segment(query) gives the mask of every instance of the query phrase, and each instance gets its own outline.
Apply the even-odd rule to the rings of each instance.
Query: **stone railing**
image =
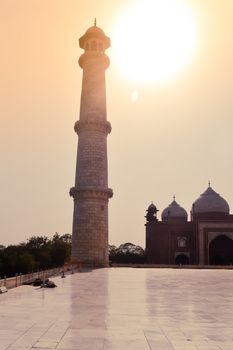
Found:
[[[0,287],[5,287],[9,289],[21,286],[22,285],[27,282],[33,281],[34,279],[39,278],[43,280],[43,281],[47,278],[61,274],[63,272],[69,271],[73,272],[73,269],[72,269],[65,267],[57,267],[59,268],[54,268],[49,270],[41,271],[30,273],[24,275],[20,273],[21,274],[16,274],[15,277],[7,278],[0,279]]]

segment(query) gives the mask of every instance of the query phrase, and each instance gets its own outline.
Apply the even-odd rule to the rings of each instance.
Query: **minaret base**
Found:
[[[70,263],[72,266],[76,266],[80,271],[83,268],[92,269],[101,268],[105,268],[109,267],[109,262],[106,263],[102,262],[104,263],[93,261],[81,261],[77,258],[76,257],[72,257],[70,261]]]
[[[92,267],[104,267],[109,266],[108,239],[108,200],[112,195],[112,189],[102,190],[96,190],[72,188],[70,192],[74,199],[73,233],[72,238],[72,250],[71,257],[72,263],[74,262],[83,266]]]

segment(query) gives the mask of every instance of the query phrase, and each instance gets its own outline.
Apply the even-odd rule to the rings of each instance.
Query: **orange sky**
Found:
[[[110,243],[117,244],[130,241],[144,246],[144,212],[152,199],[160,211],[172,201],[172,195],[176,194],[177,202],[189,212],[193,201],[206,189],[209,179],[213,188],[225,198],[233,211],[233,189],[232,185],[233,171],[232,157],[233,141],[233,55],[232,32],[233,0],[187,0],[195,13],[199,32],[196,52],[189,65],[173,79],[159,85],[139,86],[129,82],[117,69],[111,49],[107,51],[112,63],[107,72],[107,91],[108,119],[114,128],[108,139],[109,185],[115,190],[109,206],[110,220]],[[0,68],[0,106],[1,128],[0,216],[1,227],[0,244],[18,243],[33,235],[71,232],[73,203],[68,193],[74,182],[77,136],[73,130],[74,123],[78,118],[82,72],[78,64],[78,58],[82,52],[78,45],[78,39],[93,23],[93,18],[97,17],[98,25],[110,36],[118,17],[133,0],[85,0],[0,0],[0,41],[1,45]],[[139,95],[138,101],[132,103],[131,94],[136,89]]]

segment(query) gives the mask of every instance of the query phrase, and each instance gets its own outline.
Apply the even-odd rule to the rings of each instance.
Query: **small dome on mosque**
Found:
[[[228,204],[226,200],[223,198],[211,188],[209,183],[209,186],[206,191],[201,194],[199,198],[195,201],[194,202],[192,206],[192,210],[193,214],[201,213],[205,213],[209,212],[214,213],[225,213],[229,214],[230,209]]]
[[[178,219],[187,221],[187,217],[188,217],[186,210],[183,208],[176,202],[175,197],[174,198],[172,202],[171,202],[169,206],[164,209],[162,213],[162,221],[164,221],[176,219],[176,220]]]
[[[158,211],[156,207],[153,203],[153,201],[148,207],[146,216],[145,216],[147,220],[147,223],[152,222],[158,221],[157,218],[157,213]]]
[[[152,210],[152,209],[157,211],[157,209],[153,202],[148,206],[148,210]]]

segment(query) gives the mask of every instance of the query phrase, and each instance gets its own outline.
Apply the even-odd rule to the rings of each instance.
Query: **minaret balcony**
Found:
[[[73,197],[74,200],[81,199],[87,199],[100,198],[98,199],[108,200],[108,199],[113,197],[113,193],[112,189],[108,188],[107,189],[97,188],[91,188],[87,187],[83,188],[76,187],[72,187],[69,192],[70,196]]]
[[[103,68],[101,69],[106,69],[109,67],[110,63],[109,57],[104,53],[103,52],[95,51],[87,51],[81,55],[79,59],[79,64],[82,69],[89,69],[92,67],[98,67],[98,69]]]
[[[75,123],[74,128],[75,132],[79,135],[81,132],[86,131],[98,131],[103,133],[107,135],[108,134],[111,132],[111,125],[108,121],[100,120],[93,120],[86,119],[88,120],[80,120]]]

